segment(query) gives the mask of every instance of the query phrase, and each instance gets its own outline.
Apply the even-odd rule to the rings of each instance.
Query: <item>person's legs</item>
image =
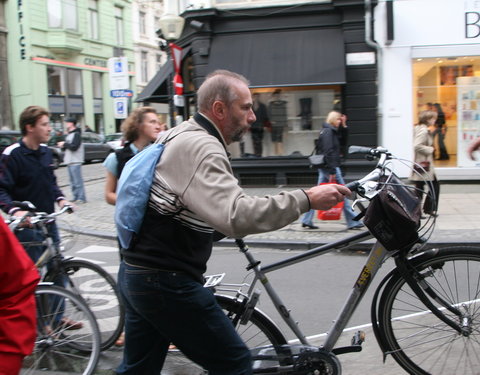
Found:
[[[80,200],[86,203],[86,200],[83,181],[81,168],[81,164],[77,163],[79,164],[74,164],[68,165],[68,169],[73,197],[73,200]]]
[[[353,220],[358,214],[352,209],[352,202],[348,199],[345,198],[344,201],[343,212],[345,216],[347,228],[349,229],[354,228],[359,228],[363,227],[363,223],[361,221],[357,221]],[[336,173],[336,179],[339,184],[345,185],[345,183],[342,172],[340,167],[337,167],[335,171]]]
[[[148,279],[149,275],[154,274],[154,271],[147,271],[142,274],[140,268],[134,268],[121,261],[118,276],[118,288],[125,307],[125,342],[124,346],[123,359],[116,371],[118,375],[154,374],[156,375],[160,373],[168,348],[169,340],[164,337],[157,331],[155,326],[146,320],[139,312],[148,309],[149,301],[152,308],[149,313],[153,314],[157,311],[162,310],[164,304],[160,295],[156,296],[152,290],[146,288],[143,296],[141,290],[142,277]],[[142,298],[142,303],[138,306],[134,306],[133,300],[137,301]],[[135,269],[139,270],[138,276],[134,274]],[[131,272],[126,272],[127,268],[131,269]],[[159,317],[154,319],[161,320],[160,313]]]
[[[424,203],[423,208],[424,213],[429,214],[434,214],[437,210],[438,212],[438,207],[440,187],[438,180],[437,180],[435,176],[434,180],[428,182],[428,192]]]
[[[206,369],[212,375],[230,375],[251,374],[251,358],[250,353],[235,331],[231,323],[218,305],[212,292],[186,274],[173,272],[150,270],[132,266],[122,263],[119,273],[120,289],[126,305],[126,338],[123,361],[117,370],[117,374],[159,374],[170,342],[177,346],[183,353]]]
[[[306,226],[313,226],[313,219],[315,211],[316,210],[311,209],[302,216],[301,223],[305,225]]]

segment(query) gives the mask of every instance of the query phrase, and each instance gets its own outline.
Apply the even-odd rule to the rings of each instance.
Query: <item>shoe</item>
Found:
[[[428,215],[435,218],[439,216],[438,215],[437,213],[429,212],[425,212],[425,215]]]
[[[356,224],[347,228],[349,230],[355,230],[364,228],[365,225],[362,223],[358,223],[360,224]]]
[[[310,224],[308,224],[302,223],[302,227],[304,228],[313,229],[317,229],[320,227]]]
[[[78,330],[82,328],[83,328],[83,323],[72,320],[66,317],[64,317],[61,319],[61,323],[65,328],[67,330]]]

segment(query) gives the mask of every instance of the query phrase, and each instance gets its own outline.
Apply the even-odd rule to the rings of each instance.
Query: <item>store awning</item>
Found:
[[[227,69],[242,74],[250,80],[252,87],[267,87],[344,84],[346,80],[345,73],[345,56],[343,36],[341,29],[323,29],[319,30],[305,30],[293,31],[289,30],[270,32],[245,33],[228,35],[217,35],[212,41],[208,66],[209,73],[216,69]]]
[[[138,102],[157,102],[164,103],[168,102],[169,95],[168,90],[168,79],[172,76],[174,72],[173,67],[173,62],[169,59],[159,70],[153,78],[149,82],[142,92],[138,95],[135,101]],[[190,45],[182,50],[182,61],[191,49]]]

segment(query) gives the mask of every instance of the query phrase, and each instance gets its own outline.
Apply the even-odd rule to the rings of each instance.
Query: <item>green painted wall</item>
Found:
[[[124,56],[128,58],[130,72],[134,72],[134,65],[131,18],[131,0],[98,0],[99,40],[88,39],[89,22],[88,0],[77,0],[77,18],[78,30],[56,29],[48,27],[47,0],[8,0],[5,5],[8,50],[8,64],[13,116],[16,128],[19,115],[23,109],[29,105],[39,105],[49,108],[47,67],[52,65],[70,69],[79,69],[82,73],[82,92],[84,107],[84,124],[94,125],[94,117],[92,71],[102,72],[103,114],[106,134],[115,132],[115,122],[113,110],[113,100],[110,96],[109,80],[107,66],[107,59],[114,56],[114,47],[122,48]],[[114,10],[115,6],[123,7],[124,46],[117,46],[116,42]]]

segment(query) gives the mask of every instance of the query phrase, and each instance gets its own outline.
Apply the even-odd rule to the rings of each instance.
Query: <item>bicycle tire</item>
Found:
[[[99,360],[100,350],[100,335],[95,317],[83,300],[75,294],[63,288],[53,285],[39,285],[35,291],[37,310],[37,336],[32,354],[24,358],[20,375],[32,375],[50,373],[66,373],[86,375],[93,374]],[[65,324],[60,322],[59,318],[65,316],[83,324],[80,329],[70,330]]]
[[[260,346],[275,345],[283,345],[287,343],[286,339],[277,327],[264,313],[255,308],[248,322],[244,325],[236,324],[236,329],[242,339],[250,349]],[[169,375],[178,375],[182,374],[195,375],[206,374],[207,372],[198,365],[192,362],[187,358],[177,349],[171,349],[167,356],[162,370],[162,374]],[[218,303],[230,319],[234,319],[235,315],[242,311],[242,304],[234,298],[222,295],[215,295]]]
[[[101,267],[91,262],[85,260],[67,259],[61,262],[58,268],[48,272],[45,277],[45,281],[54,281],[58,276],[60,272],[67,275],[68,281],[66,287],[70,290],[81,295],[95,316],[98,324],[101,335],[101,351],[106,350],[112,346],[122,333],[124,328],[125,313],[124,308],[117,286],[115,279]]]
[[[421,256],[410,261],[423,277],[424,281],[442,298],[463,311],[465,318],[464,322],[470,326],[470,336],[463,336],[435,316],[427,309],[413,292],[399,273],[395,273],[385,286],[379,305],[379,327],[385,336],[386,350],[390,352],[399,365],[411,374],[432,374],[436,375],[449,374],[477,374],[480,367],[480,333],[479,325],[480,319],[480,248],[476,247],[458,246],[440,249],[436,255],[426,259]],[[460,318],[444,308],[443,313],[458,323]],[[440,305],[432,300],[437,307]]]

